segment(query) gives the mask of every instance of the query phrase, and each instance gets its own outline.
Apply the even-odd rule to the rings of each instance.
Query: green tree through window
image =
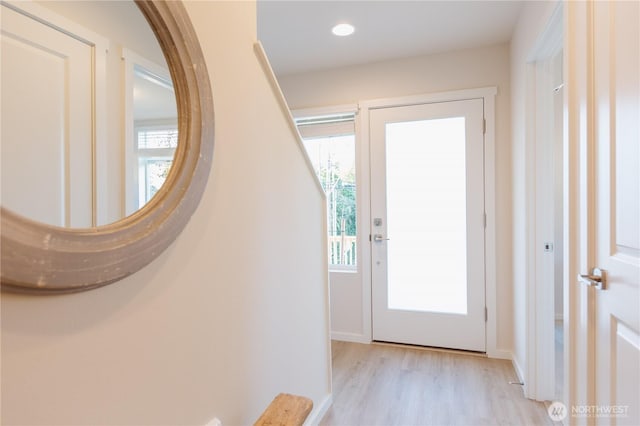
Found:
[[[321,137],[305,138],[304,142],[307,152],[322,186],[327,196],[329,244],[329,257],[331,265],[337,265],[356,266],[356,187],[355,154],[355,134],[345,134]]]

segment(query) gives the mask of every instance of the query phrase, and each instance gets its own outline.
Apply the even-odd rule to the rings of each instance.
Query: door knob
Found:
[[[601,290],[605,290],[607,287],[607,276],[606,271],[599,268],[593,268],[591,274],[578,275],[578,280],[583,283]]]
[[[376,242],[381,242],[387,240],[389,240],[389,238],[384,238],[382,234],[375,234],[373,237],[373,241]]]

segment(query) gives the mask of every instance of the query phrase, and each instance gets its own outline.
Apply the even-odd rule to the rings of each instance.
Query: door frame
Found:
[[[370,203],[370,151],[369,112],[373,109],[405,106],[472,99],[483,99],[484,104],[485,132],[484,178],[486,223],[485,236],[485,302],[487,310],[486,333],[486,354],[492,358],[511,359],[511,352],[497,347],[497,315],[496,260],[496,210],[495,197],[496,189],[495,168],[495,97],[497,93],[497,87],[484,87],[484,88],[450,91],[403,97],[377,99],[359,102],[360,118],[361,149],[358,155],[362,170],[367,172],[362,173],[362,187],[366,192],[367,200],[362,203],[362,230],[371,230],[372,221]],[[362,248],[363,260],[363,278],[362,282],[364,335],[370,342],[372,338],[372,296],[371,279],[372,263],[370,245],[365,243]]]
[[[591,2],[566,2],[559,4],[549,20],[547,30],[562,23],[563,73],[564,88],[563,147],[563,241],[564,270],[563,274],[564,360],[564,381],[563,402],[569,414],[572,407],[594,404],[595,387],[594,382],[595,362],[593,349],[595,345],[595,320],[589,315],[594,306],[593,293],[586,290],[584,285],[578,285],[577,274],[587,272],[588,259],[592,257],[593,239],[588,230],[593,221],[593,194],[587,193],[593,176],[592,149],[591,145],[594,109],[592,80],[593,76],[592,47],[593,40]],[[524,390],[527,397],[534,398],[532,390],[537,388],[535,368],[544,367],[539,356],[540,352],[548,351],[552,344],[548,339],[537,340],[539,327],[543,327],[540,301],[535,299],[535,282],[528,281],[529,300],[526,305],[527,367]],[[527,215],[535,211],[535,192],[531,191],[532,179],[527,182]],[[527,154],[535,149],[535,140],[531,137],[532,123],[527,123]],[[566,417],[565,424],[590,424],[589,420]],[[527,252],[528,272],[535,266],[535,258],[532,251]],[[538,171],[530,160],[527,164],[527,177]],[[544,46],[545,37],[551,33],[545,30],[539,40],[538,47]],[[535,95],[528,86],[528,102]],[[536,239],[527,241],[528,250]],[[534,222],[528,221],[529,227]]]
[[[553,211],[548,211],[549,193],[553,194],[553,182],[548,179],[553,170],[554,129],[553,125],[554,109],[552,69],[555,56],[563,49],[563,5],[559,2],[550,17],[545,29],[536,42],[528,59],[527,72],[527,112],[525,152],[526,206],[526,284],[527,298],[525,319],[526,329],[527,360],[521,371],[524,395],[529,398],[541,401],[555,399],[555,366],[554,311],[554,292],[553,267],[553,256],[543,252],[543,242],[553,240]],[[568,335],[566,277],[564,283],[565,306],[563,310],[565,340]],[[568,369],[566,363],[569,345],[565,343],[565,385]],[[563,192],[567,198],[566,176],[563,183]],[[563,226],[567,227],[566,215]],[[563,167],[566,171],[566,157]]]

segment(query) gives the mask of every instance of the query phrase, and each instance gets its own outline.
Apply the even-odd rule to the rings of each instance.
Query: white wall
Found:
[[[216,136],[213,168],[201,205],[174,244],[146,268],[117,283],[81,294],[42,297],[2,293],[1,307],[2,333],[2,424],[204,424],[217,415],[226,425],[251,424],[279,391],[310,396],[317,408],[330,393],[330,359],[328,339],[328,308],[322,227],[323,201],[252,49],[256,36],[256,14],[254,2],[188,2],[186,6],[198,34],[209,69],[214,97]]]
[[[511,43],[511,97],[512,143],[513,237],[513,304],[514,308],[513,325],[513,360],[520,375],[526,374],[527,356],[527,299],[527,233],[531,230],[527,228],[526,192],[527,188],[525,172],[527,150],[526,135],[527,110],[526,106],[528,90],[529,61],[536,48],[536,43],[543,32],[556,5],[555,1],[544,1],[540,2],[528,2],[522,11]],[[526,377],[522,377],[525,381],[526,387]]]
[[[497,277],[498,324],[497,337],[498,348],[509,352],[512,346],[511,237],[511,178],[509,48],[507,44],[491,47],[397,60],[338,69],[293,75],[278,76],[280,83],[291,107],[297,109],[355,103],[364,100],[394,97],[491,86],[498,86],[496,101],[496,169]],[[362,316],[363,294],[370,283],[363,283],[360,276],[344,277],[338,281],[331,276],[332,331],[344,334],[359,334],[363,332]],[[368,223],[358,225],[361,231],[368,233]]]

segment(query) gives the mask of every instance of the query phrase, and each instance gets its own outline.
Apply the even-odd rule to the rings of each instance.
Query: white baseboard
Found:
[[[519,364],[518,363],[515,358],[512,357],[511,361],[517,376],[519,382],[524,383],[524,376],[523,371]]]
[[[505,350],[495,349],[497,350],[487,351],[487,357],[490,358],[495,359],[499,359],[512,360],[512,353],[509,351]]]
[[[359,334],[346,332],[341,332],[331,331],[331,339],[333,340],[351,342],[356,343],[371,344],[371,339],[363,334]]]
[[[521,383],[521,385],[515,384],[513,386],[520,386],[524,397],[527,398],[532,399],[528,392],[528,388],[525,375],[524,376],[524,371],[518,363],[514,356],[511,361],[517,377],[517,381]]]
[[[309,415],[304,423],[305,426],[313,426],[318,425],[332,404],[332,394],[328,394],[322,401],[319,406],[315,407]]]

